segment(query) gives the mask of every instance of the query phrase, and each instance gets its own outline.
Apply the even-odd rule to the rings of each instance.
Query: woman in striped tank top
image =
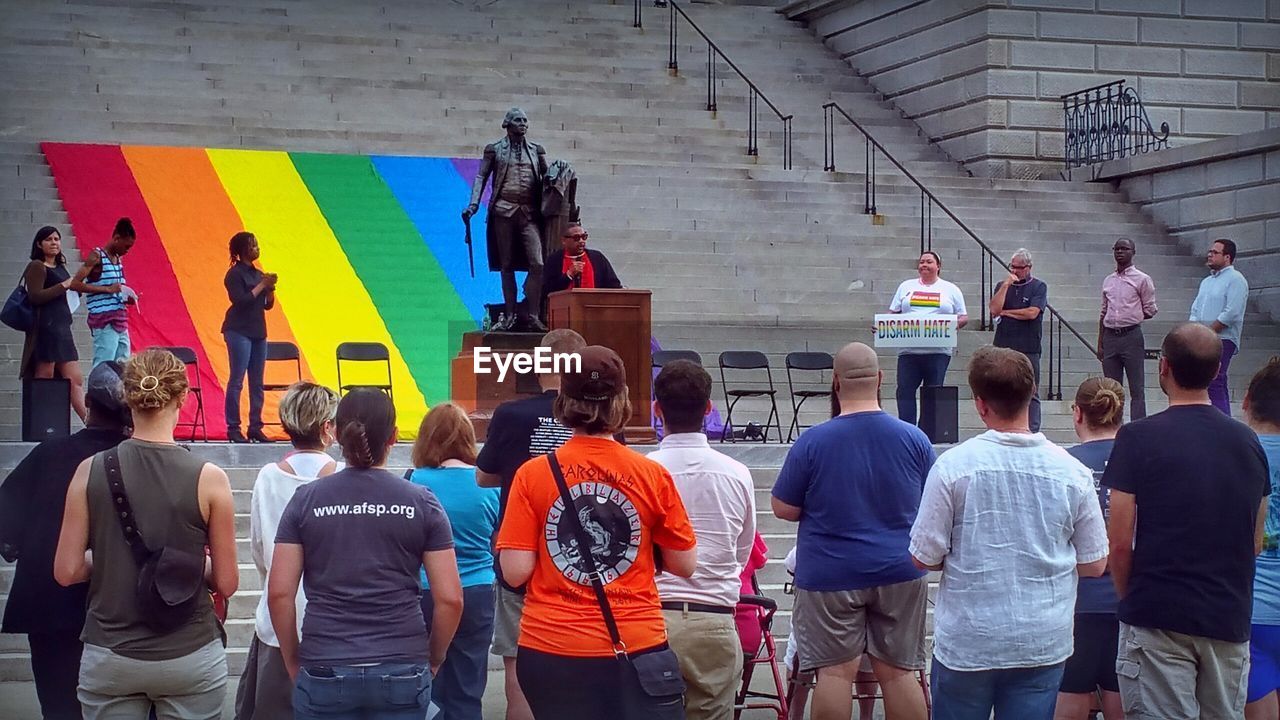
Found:
[[[126,286],[122,260],[132,247],[136,239],[136,232],[130,219],[125,216],[117,221],[110,240],[105,246],[90,253],[74,278],[72,289],[84,294],[88,313],[87,321],[93,340],[93,367],[108,361],[123,362],[129,357],[131,350],[128,328],[128,305],[134,302],[136,295]]]

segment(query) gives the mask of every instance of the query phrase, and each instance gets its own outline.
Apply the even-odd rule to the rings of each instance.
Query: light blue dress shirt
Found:
[[[1192,305],[1190,316],[1190,321],[1209,324],[1216,320],[1227,327],[1219,333],[1220,339],[1232,341],[1239,350],[1248,290],[1248,283],[1244,276],[1232,266],[1229,265],[1221,270],[1213,272],[1202,280],[1198,293]]]

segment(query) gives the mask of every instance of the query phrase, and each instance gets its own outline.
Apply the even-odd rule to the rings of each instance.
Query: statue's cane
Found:
[[[471,277],[474,278],[475,274],[470,217],[468,213],[464,211],[462,215],[465,231],[465,242],[467,247],[470,273]]]

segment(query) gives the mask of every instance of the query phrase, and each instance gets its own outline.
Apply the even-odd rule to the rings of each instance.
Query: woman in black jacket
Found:
[[[30,262],[24,271],[23,279],[28,292],[28,300],[36,309],[36,321],[34,327],[25,336],[20,371],[21,378],[52,378],[56,376],[67,379],[71,385],[71,406],[83,422],[86,416],[84,401],[83,376],[78,363],[78,355],[71,329],[71,311],[66,294],[72,283],[72,279],[66,267],[66,259],[61,250],[61,235],[55,227],[45,226],[38,231],[33,240],[30,255]]]
[[[230,371],[226,386],[225,415],[229,441],[239,443],[250,442],[272,442],[262,431],[263,384],[267,338],[265,312],[273,306],[277,274],[264,273],[253,264],[261,255],[256,237],[251,232],[240,232],[232,237],[229,245],[231,265],[224,280],[230,302],[221,330],[228,348]],[[249,421],[247,438],[240,430],[240,395],[246,373],[249,380]]]
[[[47,440],[33,448],[0,486],[0,555],[16,563],[0,632],[28,635],[32,676],[45,720],[79,720],[82,716],[77,687],[83,645],[79,637],[85,621],[88,583],[62,587],[53,578],[53,563],[64,512],[67,490],[77,467],[84,460],[127,439],[132,417],[125,402],[121,366],[112,360],[99,365],[89,374],[86,401],[89,411],[85,429],[71,435]]]

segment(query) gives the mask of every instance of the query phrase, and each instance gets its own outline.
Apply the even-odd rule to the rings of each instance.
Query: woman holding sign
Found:
[[[939,256],[931,250],[921,254],[918,263],[919,278],[906,280],[900,284],[889,307],[889,312],[916,315],[930,315],[947,314],[957,316],[956,329],[963,328],[968,320],[964,297],[957,286],[939,277],[942,264]],[[917,422],[916,391],[922,385],[936,386],[944,384],[945,376],[954,348],[928,347],[899,349],[897,368],[897,386],[896,395],[899,419],[912,424]]]

